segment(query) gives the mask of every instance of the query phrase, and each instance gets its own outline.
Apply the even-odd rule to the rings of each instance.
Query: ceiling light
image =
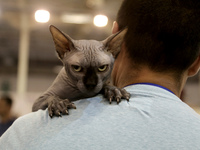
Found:
[[[93,20],[94,25],[98,27],[105,27],[107,25],[108,21],[108,17],[104,15],[96,15]]]
[[[48,11],[44,10],[37,10],[35,13],[35,19],[37,22],[44,23],[48,22],[50,18],[50,13]]]

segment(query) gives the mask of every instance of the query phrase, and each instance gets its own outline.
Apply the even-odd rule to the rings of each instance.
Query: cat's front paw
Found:
[[[130,93],[129,93],[124,89],[117,88],[116,86],[115,86],[108,85],[104,87],[104,96],[109,100],[110,104],[111,104],[114,99],[117,103],[118,105],[121,101],[121,99],[126,99],[128,102],[130,98]]]
[[[63,115],[67,115],[69,114],[68,109],[72,109],[70,108],[76,109],[76,108],[75,104],[70,102],[70,100],[66,99],[61,99],[58,97],[54,97],[48,104],[48,109],[49,115],[52,119],[53,116],[61,117]]]

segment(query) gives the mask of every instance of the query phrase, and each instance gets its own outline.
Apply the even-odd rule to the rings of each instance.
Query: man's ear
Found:
[[[124,37],[128,29],[126,28],[122,30],[114,34],[113,34],[103,41],[104,44],[107,49],[107,51],[111,52],[115,58],[116,58],[116,57],[119,53],[121,49],[121,46],[124,40]]]
[[[118,32],[119,32],[119,27],[117,22],[115,20],[113,23],[112,30],[112,34],[114,34]]]
[[[188,71],[188,76],[193,76],[197,74],[200,68],[200,56],[197,57],[197,58],[189,68]]]
[[[52,25],[50,25],[49,29],[52,35],[55,46],[58,56],[62,61],[63,58],[65,53],[71,51],[72,46],[73,48],[73,43],[71,38],[67,35],[66,35],[54,26]]]

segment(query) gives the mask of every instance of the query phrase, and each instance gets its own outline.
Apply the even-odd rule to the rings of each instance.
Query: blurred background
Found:
[[[49,87],[55,78],[62,65],[55,54],[54,44],[49,31],[49,25],[53,24],[54,25],[69,35],[74,39],[89,39],[102,40],[111,34],[112,24],[116,17],[116,14],[121,4],[122,0],[45,0],[0,0],[0,93],[1,95],[6,93],[10,95],[14,101],[13,112],[15,115],[20,116],[25,114],[31,112],[31,107],[35,99]],[[189,79],[184,89],[182,100],[188,104],[197,111],[199,111],[200,105],[200,79],[199,74]]]

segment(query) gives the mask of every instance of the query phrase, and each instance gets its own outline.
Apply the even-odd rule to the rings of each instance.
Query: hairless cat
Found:
[[[114,100],[116,100],[118,104],[122,98],[129,100],[130,94],[123,89],[120,89],[112,85],[111,77],[111,73],[114,62],[114,60],[120,51],[124,36],[126,34],[127,28],[117,33],[110,36],[106,39],[102,41],[90,40],[74,40],[69,36],[58,29],[51,24],[50,29],[55,45],[56,51],[60,60],[62,61],[63,67],[50,87],[37,99],[33,105],[32,110],[36,111],[40,109],[46,109],[48,106],[49,115],[50,117],[63,115],[68,114],[68,109],[73,108],[75,109],[77,107],[71,102],[79,99],[91,97],[96,95],[102,92],[107,99],[108,99],[110,103]]]

